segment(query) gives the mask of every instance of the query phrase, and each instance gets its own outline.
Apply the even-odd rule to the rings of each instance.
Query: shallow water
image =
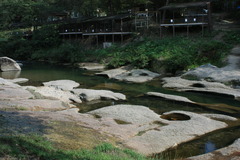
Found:
[[[22,67],[22,71],[14,73],[12,77],[28,78],[30,81],[23,85],[28,85],[41,86],[43,82],[54,80],[66,79],[73,80],[79,83],[81,88],[102,89],[106,89],[125,94],[127,97],[127,101],[110,101],[112,100],[90,102],[77,105],[82,112],[86,112],[103,107],[115,104],[133,104],[146,106],[160,114],[174,110],[180,110],[189,111],[197,113],[219,113],[234,116],[240,118],[240,102],[235,100],[231,97],[201,93],[187,92],[178,92],[171,90],[162,89],[160,78],[151,82],[143,84],[137,84],[121,82],[98,76],[94,76],[94,72],[86,71],[71,67],[59,65],[53,65],[41,63],[25,63]],[[171,154],[173,158],[179,157],[183,157],[201,154],[207,151],[220,148],[230,144],[237,138],[240,138],[240,125],[238,122],[234,127],[225,129],[211,133],[201,137],[198,139],[181,145],[172,151],[164,153],[167,155]],[[168,101],[160,98],[152,97],[145,95],[148,92],[159,92],[169,94],[184,96],[195,102],[210,104],[219,104],[214,107],[201,106],[197,105],[191,105],[184,103]],[[225,107],[220,107],[224,104],[227,105],[231,108],[226,111]],[[7,75],[9,79],[12,76]]]

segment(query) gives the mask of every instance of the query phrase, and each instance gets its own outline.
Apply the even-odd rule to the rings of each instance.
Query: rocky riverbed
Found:
[[[80,86],[75,82],[66,80],[56,81],[45,83],[43,87],[21,86],[10,81],[0,78],[1,85],[0,94],[1,94],[0,103],[1,112],[0,113],[3,124],[2,134],[7,134],[11,133],[18,134],[22,134],[35,133],[42,134],[61,146],[70,146],[75,149],[84,146],[93,146],[101,141],[105,141],[121,145],[135,150],[143,154],[148,155],[161,152],[169,148],[177,146],[177,145],[218,129],[224,128],[228,126],[223,120],[237,121],[234,117],[219,115],[212,116],[205,114],[203,115],[190,112],[178,111],[174,111],[160,115],[154,112],[145,106],[129,105],[117,105],[109,106],[83,114],[78,112],[79,110],[71,102],[75,102],[81,103],[85,101],[90,101],[104,98],[118,100],[125,100],[126,96],[122,94],[104,90],[93,90],[74,88]],[[71,134],[78,134],[74,137],[81,137],[85,140],[77,139],[73,140]],[[176,119],[176,115],[184,118]],[[101,138],[96,140],[94,135]],[[61,131],[68,130],[68,134]]]
[[[26,82],[26,79],[21,79],[9,80],[0,78],[0,121],[1,125],[0,132],[1,135],[17,134],[30,134],[35,133],[45,136],[60,148],[69,149],[90,148],[102,142],[109,142],[122,147],[127,147],[146,155],[150,155],[162,152],[170,148],[174,148],[180,144],[187,142],[216,130],[228,127],[229,124],[240,121],[237,118],[220,114],[201,114],[190,112],[177,110],[160,114],[155,113],[146,106],[121,104],[108,106],[86,113],[79,113],[79,109],[75,104],[99,100],[110,99],[114,101],[125,101],[128,97],[120,92],[115,92],[108,90],[102,90],[82,88],[80,83],[70,80],[59,80],[44,82],[42,86],[37,87],[33,86],[22,86],[16,83]],[[239,100],[240,94],[238,89],[235,89],[218,82],[209,82],[205,80],[195,81],[182,79],[181,77],[163,78],[164,83],[163,87],[184,91],[193,90],[203,92],[219,93],[225,95],[232,96]],[[172,101],[182,102],[197,105],[204,106],[208,105],[195,102],[190,100],[185,97],[166,94],[158,92],[148,92],[147,95],[166,99]],[[114,77],[121,75],[132,77],[129,79],[139,78],[139,76],[147,77],[151,75],[153,79],[159,75],[141,70],[132,70],[117,74]],[[229,151],[229,156],[238,152],[238,148],[236,147]],[[137,79],[135,82],[140,83]]]

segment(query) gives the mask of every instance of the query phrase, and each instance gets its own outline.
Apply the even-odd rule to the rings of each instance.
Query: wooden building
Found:
[[[187,36],[189,35],[189,31],[190,27],[197,26],[198,26],[202,28],[202,35],[204,32],[204,28],[206,28],[207,27],[210,31],[212,28],[211,11],[210,2],[193,2],[189,3],[170,4],[159,9],[160,13],[160,17],[163,17],[160,21],[160,37],[162,37],[163,33],[163,28],[168,27],[172,28],[172,32],[173,36],[175,36],[177,27],[185,27]]]
[[[83,20],[81,22],[75,23],[69,23],[61,26],[60,29],[60,35],[65,39],[85,39],[89,37],[95,38],[96,40],[97,45],[101,42],[115,42],[116,39],[121,41],[122,43],[124,39],[124,37],[131,35],[133,30],[132,25],[132,15],[130,14],[121,14],[119,15],[110,16],[102,17],[97,17],[89,19]]]

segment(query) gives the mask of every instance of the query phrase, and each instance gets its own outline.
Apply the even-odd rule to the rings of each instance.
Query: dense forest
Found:
[[[107,15],[111,15],[123,12],[126,12],[135,7],[139,7],[148,8],[152,10],[156,10],[162,6],[171,3],[193,2],[198,0],[131,0],[133,1],[125,0],[0,0],[0,28],[1,30],[5,29],[9,29],[19,23],[24,26],[29,26],[33,25],[37,22],[47,20],[50,14],[64,12],[70,14],[76,14],[80,15],[79,17],[83,16],[90,17],[95,16],[100,13],[104,13]],[[220,0],[214,0],[213,3],[214,8],[219,11],[220,10],[226,9],[226,3],[232,4],[230,1]]]

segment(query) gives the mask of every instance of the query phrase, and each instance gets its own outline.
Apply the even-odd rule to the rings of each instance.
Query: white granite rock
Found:
[[[52,81],[43,83],[44,86],[52,87],[56,87],[55,88],[64,90],[68,91],[73,89],[74,88],[78,87],[80,84],[74,81],[70,80],[55,80],[57,81]]]
[[[8,57],[0,57],[0,70],[4,72],[9,71],[21,70],[21,68],[17,62],[12,59]]]
[[[111,91],[107,90],[101,90],[85,89],[73,89],[72,91],[75,95],[79,96],[82,100],[86,101],[90,101],[102,99],[106,99],[121,100],[126,100],[126,96],[120,93],[115,93]]]

